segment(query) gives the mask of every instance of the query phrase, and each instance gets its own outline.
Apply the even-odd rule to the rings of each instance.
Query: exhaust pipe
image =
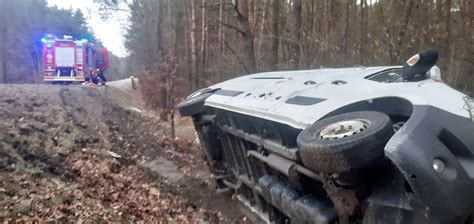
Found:
[[[256,151],[252,150],[247,152],[248,155],[256,158],[267,164],[269,166],[283,174],[293,179],[297,179],[299,176],[301,174],[316,180],[323,183],[323,178],[321,174],[315,172],[310,170],[305,167],[300,165],[293,161],[287,159],[275,154],[271,153],[267,156],[265,156]]]

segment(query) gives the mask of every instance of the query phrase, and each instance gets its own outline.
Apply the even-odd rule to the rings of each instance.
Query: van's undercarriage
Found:
[[[246,202],[270,221],[278,223],[287,223],[291,220],[295,223],[333,223],[339,220],[338,216],[343,216],[343,221],[357,221],[362,222],[361,206],[363,206],[358,198],[368,197],[367,185],[372,185],[369,180],[378,179],[374,176],[382,174],[381,169],[395,173],[390,164],[377,164],[377,171],[373,168],[351,173],[330,175],[313,171],[301,165],[296,144],[296,137],[301,130],[277,123],[232,112],[214,109],[207,114],[193,117],[213,175],[221,189],[234,189]]]
[[[212,173],[218,185],[220,191],[235,191],[239,198],[270,222],[281,223],[384,223],[389,220],[402,223],[446,222],[447,221],[431,217],[433,211],[419,200],[417,193],[418,189],[413,189],[417,174],[402,173],[396,163],[386,158],[366,167],[349,172],[335,173],[317,172],[302,165],[296,139],[301,130],[279,123],[230,111],[208,107],[203,113],[195,114],[193,119]],[[396,132],[406,120],[393,117],[393,127]],[[465,214],[449,221],[470,219]],[[407,175],[411,175],[411,179],[407,179]]]

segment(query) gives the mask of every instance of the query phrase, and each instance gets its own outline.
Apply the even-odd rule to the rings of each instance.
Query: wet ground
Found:
[[[261,222],[230,195],[216,193],[198,144],[195,138],[190,121],[186,120],[178,120],[178,137],[174,139],[167,138],[169,127],[160,120],[153,111],[147,110],[139,98],[138,91],[132,89],[126,80],[104,87],[95,88],[80,86],[26,85],[0,85],[0,221],[79,222],[93,222],[154,221],[188,223],[206,222],[215,223]]]

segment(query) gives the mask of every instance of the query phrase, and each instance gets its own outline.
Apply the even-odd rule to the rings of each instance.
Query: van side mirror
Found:
[[[441,71],[439,67],[435,65],[436,66],[434,66],[429,70],[427,74],[428,74],[428,77],[434,80],[440,81],[444,81],[442,80],[442,76]]]
[[[435,65],[438,59],[438,53],[436,49],[432,48],[421,52],[413,56],[405,62],[403,66],[401,75],[404,80],[409,81],[416,81],[423,80],[429,78],[430,74],[427,74],[430,69]]]

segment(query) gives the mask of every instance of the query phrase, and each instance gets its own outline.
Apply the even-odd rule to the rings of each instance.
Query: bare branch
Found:
[[[269,35],[264,35],[260,36],[260,38],[265,39],[269,39],[274,38],[286,41],[292,43],[299,45],[301,47],[302,47],[302,43],[294,39],[282,36],[278,36],[271,34]]]
[[[469,63],[474,64],[474,60],[472,60],[468,58],[464,58],[464,62],[465,61]]]
[[[225,23],[226,22],[220,21],[219,21],[221,24],[238,32],[242,34],[242,35],[246,35],[246,32],[239,28],[233,25]]]
[[[245,71],[249,74],[250,73],[246,65],[245,64],[236,53],[229,45],[225,40],[224,43],[226,47],[227,47],[236,58],[243,67]]]
[[[224,5],[228,5],[233,7],[234,5],[234,3],[232,2],[223,2],[221,3],[208,4],[202,5],[199,7],[201,8],[214,7]]]

